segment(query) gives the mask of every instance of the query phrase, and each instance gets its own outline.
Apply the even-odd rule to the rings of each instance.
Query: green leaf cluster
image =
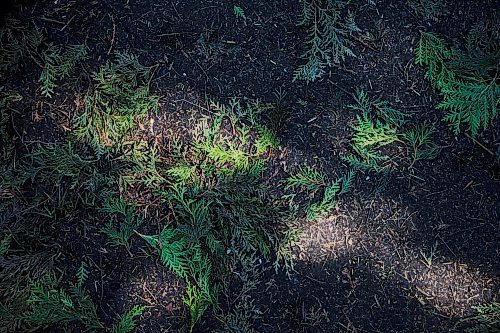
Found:
[[[82,109],[73,122],[73,137],[80,141],[90,145],[99,155],[119,152],[132,143],[134,138],[134,133],[137,129],[136,122],[142,120],[149,111],[157,111],[159,96],[150,94],[149,87],[151,68],[142,66],[139,62],[137,57],[127,53],[117,53],[115,62],[108,62],[92,75],[92,85],[84,96]]]
[[[135,320],[134,322],[135,317],[139,316],[143,313],[146,308],[143,306],[138,305],[134,305],[131,309],[127,310],[121,317],[120,321],[116,324],[114,324],[111,330],[111,333],[130,333],[135,331],[136,325]]]
[[[42,42],[43,38],[42,32],[37,29],[30,29],[15,20],[9,20],[5,27],[0,28],[0,74],[8,74],[19,69],[21,62],[27,58],[36,54],[37,49]]]
[[[237,171],[258,172],[260,166],[264,165],[259,163],[266,151],[278,147],[278,140],[274,132],[258,121],[274,106],[256,101],[242,103],[236,99],[231,99],[227,105],[211,102],[214,113],[210,119],[203,119],[202,137],[194,141],[193,145],[197,159],[202,168],[209,172],[211,168],[216,167],[217,173],[224,174],[233,173]]]
[[[9,135],[7,130],[9,126],[11,113],[10,108],[11,104],[22,100],[22,96],[16,92],[7,90],[2,86],[0,86],[0,152],[0,161],[5,161],[6,163],[11,154],[13,147],[13,140],[11,135]],[[4,166],[3,162],[1,166]]]
[[[190,328],[192,329],[209,305],[216,305],[219,291],[227,286],[226,275],[233,259],[231,254],[237,251],[243,256],[258,252],[265,256],[269,255],[273,236],[268,229],[278,219],[279,209],[264,201],[265,189],[257,182],[258,178],[247,172],[240,171],[219,176],[217,182],[208,188],[201,188],[195,185],[177,183],[163,192],[164,199],[172,209],[176,219],[174,225],[165,226],[159,235],[140,235],[159,253],[161,262],[187,282],[186,295],[183,299],[191,314]]]
[[[337,204],[339,196],[348,193],[353,184],[355,176],[355,171],[351,170],[345,176],[338,178],[331,182],[327,182],[325,174],[309,166],[306,166],[299,169],[297,173],[289,177],[286,181],[285,190],[305,190],[307,195],[311,199],[315,197],[315,193],[323,190],[318,200],[310,200],[309,204],[305,207],[306,219],[313,220],[325,215],[333,209]],[[284,196],[288,198],[291,205],[298,193],[292,193]]]
[[[130,250],[130,239],[136,231],[144,222],[143,218],[138,215],[134,206],[126,203],[124,199],[120,198],[110,198],[100,210],[102,212],[108,213],[109,221],[105,226],[101,228],[101,232],[105,234],[109,237],[111,246],[125,246],[129,252]]]
[[[13,309],[5,306],[5,304],[0,304],[0,322],[7,320],[16,322],[16,325],[28,330],[32,331],[46,327],[48,325],[65,325],[75,321],[80,322],[89,330],[104,329],[97,315],[96,307],[83,285],[88,274],[83,263],[77,273],[78,284],[70,284],[68,289],[59,286],[59,282],[55,275],[52,271],[45,274],[36,279],[31,279],[25,294],[21,293],[16,297],[27,297],[23,301],[28,307],[23,311],[18,311],[21,309]]]
[[[397,125],[407,121],[403,113],[388,107],[386,102],[371,102],[364,91],[358,90],[355,96],[356,104],[347,106],[350,108],[361,113],[356,115],[356,122],[350,126],[354,131],[351,145],[355,153],[342,158],[355,168],[364,171],[373,170],[377,172],[382,171],[384,167],[382,163],[388,160],[389,156],[380,151],[381,148],[399,140],[396,133],[397,129]]]
[[[57,144],[39,145],[34,151],[27,155],[31,163],[24,164],[20,174],[23,181],[29,179],[33,182],[37,179],[43,181],[53,182],[60,185],[63,179],[68,179],[71,183],[71,189],[75,189],[83,185],[89,185],[88,182],[92,180],[90,176],[97,161],[88,157],[82,157],[75,149],[72,143]]]
[[[428,123],[422,123],[411,129],[403,133],[402,136],[407,145],[409,158],[410,158],[412,165],[419,160],[431,160],[435,158],[439,152],[439,148],[432,140],[432,136],[435,129],[434,126]]]
[[[187,284],[186,289],[187,296],[182,298],[184,302],[190,310],[190,324],[191,330],[210,304],[215,305],[217,297],[216,292],[216,288],[212,283],[212,265],[207,255],[202,252],[200,243],[194,243],[190,242],[190,237],[182,231],[178,229],[170,227],[166,227],[157,235],[153,236],[141,235],[149,244],[159,252],[161,262],[181,278],[185,279]]]
[[[465,50],[454,48],[449,48],[441,38],[434,34],[423,32],[417,46],[415,62],[426,67],[425,78],[430,81],[431,85],[440,92],[442,100],[436,107],[445,111],[444,120],[449,122],[456,136],[460,133],[465,125],[473,137],[477,135],[480,129],[485,129],[490,126],[497,117],[500,98],[499,73],[500,53],[500,37],[492,31],[494,25],[500,24],[499,14],[497,13],[492,20],[491,26],[483,22],[475,26],[468,36]]]
[[[445,1],[441,0],[407,0],[407,3],[414,13],[422,17],[427,20],[439,21],[439,18],[447,14],[448,10]]]
[[[473,322],[472,327],[467,328],[464,332],[471,333],[485,333],[487,332],[496,333],[500,332],[500,302],[492,302],[489,303],[473,306],[473,308],[476,312],[474,315],[464,320],[471,321]]]
[[[246,16],[244,11],[240,6],[236,6],[236,5],[232,8],[234,8],[234,14],[236,18],[241,18],[245,20],[246,20]]]
[[[439,149],[432,139],[434,131],[434,126],[424,122],[401,133],[401,127],[409,122],[409,115],[390,107],[388,102],[378,99],[372,101],[363,90],[357,90],[354,99],[357,104],[347,105],[351,109],[357,111],[356,122],[350,126],[354,131],[351,144],[354,153],[342,158],[355,168],[362,171],[384,172],[385,178],[390,168],[389,162],[393,161],[389,149],[396,143],[402,143],[406,145],[411,166],[418,160],[433,159],[437,156]]]
[[[302,11],[299,25],[305,26],[308,30],[307,50],[302,56],[307,62],[295,70],[294,75],[294,81],[299,80],[314,81],[325,74],[326,68],[338,64],[347,57],[354,57],[355,55],[351,48],[353,43],[349,37],[350,33],[360,32],[361,30],[356,24],[354,20],[354,14],[348,10],[345,14],[348,2],[340,0],[302,0]]]
[[[56,81],[61,80],[69,76],[79,62],[83,61],[87,55],[87,48],[83,45],[70,45],[65,47],[64,49],[60,46],[50,44],[47,49],[43,54],[43,58],[44,66],[41,74],[39,80],[41,84],[41,94],[46,97],[51,97],[57,85]]]

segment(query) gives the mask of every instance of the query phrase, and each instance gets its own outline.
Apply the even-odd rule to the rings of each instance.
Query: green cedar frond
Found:
[[[28,165],[21,170],[21,179],[24,180],[30,179],[34,182],[35,176],[44,181],[50,181],[59,184],[66,176],[71,182],[71,189],[77,188],[84,182],[83,177],[88,174],[90,168],[92,168],[96,161],[82,157],[75,151],[71,142],[64,144],[55,144],[41,145],[26,157],[32,161]]]
[[[363,114],[376,114],[380,118],[386,122],[391,123],[397,126],[403,125],[408,121],[409,115],[405,113],[390,107],[388,101],[383,101],[379,99],[373,101],[369,99],[368,95],[361,89],[357,89],[355,95],[353,96],[356,104],[351,104],[347,106],[353,110],[359,111]]]
[[[44,66],[39,81],[41,84],[41,94],[46,97],[51,97],[56,87],[56,81],[63,79],[69,76],[78,63],[85,59],[87,53],[85,45],[70,45],[63,51],[61,47],[50,44],[43,55]]]
[[[268,148],[272,148],[275,149],[278,145],[278,139],[274,133],[268,128],[264,126],[258,126],[257,129],[259,135],[255,142],[256,155],[259,155],[267,151]]]
[[[236,17],[237,18],[242,18],[246,20],[246,17],[243,9],[239,6],[236,6],[235,4],[234,9],[234,14]]]
[[[473,138],[481,128],[485,129],[496,119],[498,112],[498,105],[500,101],[500,88],[498,83],[500,54],[497,50],[491,48],[491,44],[500,45],[496,39],[486,39],[486,44],[480,47],[469,39],[466,51],[455,49],[449,50],[441,38],[429,33],[423,33],[418,44],[416,52],[416,63],[427,66],[426,77],[434,88],[438,89],[443,99],[436,108],[446,110],[444,118],[450,124],[456,136],[460,133],[462,124],[466,124]],[[476,33],[480,33],[481,29],[477,29]]]
[[[423,32],[421,36],[416,51],[416,56],[415,63],[428,66],[428,69],[424,77],[430,81],[434,88],[440,89],[449,85],[455,80],[455,72],[450,67],[447,61],[448,61],[452,53],[447,47],[442,39],[431,33],[427,33]]]
[[[115,153],[122,150],[127,143],[127,139],[133,130],[137,130],[136,119],[140,121],[144,118],[148,111],[157,111],[159,97],[151,94],[149,90],[149,84],[150,68],[142,66],[139,62],[137,57],[126,53],[117,53],[115,62],[109,62],[92,75],[94,85],[85,93],[83,112],[76,116],[73,122],[74,130],[73,134],[75,138],[90,145],[100,155],[106,153]]]
[[[0,256],[3,256],[8,253],[10,246],[12,238],[12,236],[11,234],[7,234],[1,239],[0,244]]]
[[[272,131],[266,127],[257,123],[258,118],[271,109],[271,105],[255,101],[242,104],[238,99],[231,99],[227,105],[211,102],[211,107],[216,115],[211,120],[204,119],[206,125],[202,129],[202,138],[196,140],[193,145],[198,159],[205,163],[200,163],[204,171],[208,173],[216,172],[225,175],[244,170],[246,172],[263,170],[262,163],[257,162],[262,158],[262,154],[270,148],[276,148],[278,140]],[[228,136],[223,126],[228,119],[230,123],[231,131]]]
[[[366,150],[377,149],[398,140],[396,133],[396,129],[387,124],[384,124],[377,120],[373,121],[366,112],[361,115],[356,115],[357,123],[351,126],[355,131],[353,142],[355,146],[362,150]]]
[[[211,265],[207,257],[203,255],[199,244],[192,243],[181,230],[165,227],[158,236],[142,236],[146,241],[160,252],[160,258],[163,264],[173,271],[180,277],[186,279],[187,286],[186,287],[187,297],[182,299],[188,307],[191,315],[191,330],[194,325],[201,317],[210,303],[215,303],[215,299],[212,293],[212,286],[210,282],[211,270]],[[196,284],[191,284],[190,279],[194,280]]]
[[[20,318],[22,322],[33,328],[39,328],[47,325],[64,324],[74,321],[80,321],[89,329],[102,329],[102,325],[99,321],[94,303],[81,286],[71,286],[69,293],[65,290],[58,287],[58,282],[53,272],[43,276],[39,279],[31,282],[30,287],[30,294],[27,302],[30,306],[30,310],[26,313],[22,314]]]
[[[287,179],[285,189],[289,189],[303,187],[310,192],[316,192],[319,188],[325,184],[325,175],[319,171],[309,166],[300,167],[298,172]]]
[[[17,92],[6,90],[4,86],[0,86],[0,152],[0,161],[6,161],[10,160],[11,153],[14,148],[14,142],[12,136],[8,134],[7,127],[11,120],[10,116],[11,112],[9,108],[11,103],[17,102],[23,99]]]
[[[370,113],[372,110],[372,103],[368,97],[367,93],[363,90],[358,88],[357,87],[356,92],[353,96],[354,100],[355,100],[356,104],[350,104],[349,103],[348,108],[359,111],[363,114],[366,113]]]
[[[439,18],[447,14],[448,10],[446,4],[443,0],[407,0],[407,3],[414,12],[418,15],[422,16],[424,19],[429,20],[439,21]]]
[[[160,256],[161,262],[180,277],[183,278],[187,278],[190,276],[189,263],[193,249],[189,246],[187,237],[180,231],[176,229],[165,227],[158,236],[149,236],[141,235],[141,237],[147,241],[151,246],[160,252]]]
[[[282,238],[279,241],[276,248],[276,260],[274,264],[276,273],[277,273],[282,261],[286,273],[289,278],[291,278],[291,273],[294,268],[294,261],[293,246],[300,242],[304,235],[304,230],[299,224],[298,219],[290,219],[284,222],[285,229],[283,232]]]
[[[197,286],[192,284],[188,282],[186,286],[186,295],[181,298],[188,308],[190,313],[190,332],[192,332],[195,324],[200,319],[207,308],[209,304],[206,299],[204,293]]]
[[[64,52],[61,57],[61,62],[59,65],[59,70],[60,78],[64,78],[70,75],[72,71],[73,71],[77,64],[84,60],[87,56],[87,49],[85,45],[81,44],[71,45],[67,46]]]
[[[334,201],[321,201],[313,203],[306,208],[306,218],[309,220],[314,220],[322,216],[328,212],[336,206],[337,202],[336,200]]]
[[[349,38],[349,33],[361,31],[354,21],[354,16],[352,12],[347,12],[347,18],[343,20],[342,12],[347,3],[340,0],[303,0],[303,9],[299,24],[307,27],[309,38],[306,42],[308,48],[302,57],[308,61],[295,70],[293,80],[299,80],[314,81],[325,74],[325,68],[344,61],[347,56],[356,57],[350,47],[354,44]]]
[[[342,159],[349,163],[351,167],[357,170],[364,171],[374,170],[378,173],[381,169],[379,165],[378,166],[378,161],[387,159],[379,154],[372,154],[368,156],[365,152],[361,152],[356,155],[350,154],[352,155],[343,156]]]
[[[6,90],[4,86],[0,86],[0,112],[3,112],[2,113],[7,109],[10,104],[18,101],[22,100],[22,96],[18,93],[14,91],[10,91]]]
[[[323,195],[320,201],[315,202],[309,205],[306,209],[306,218],[310,220],[316,219],[326,214],[334,208],[337,204],[338,198],[340,195],[348,193],[352,185],[354,178],[355,174],[356,174],[354,170],[350,170],[348,174],[333,181],[325,187]]]
[[[77,277],[77,284],[79,288],[82,288],[84,283],[88,277],[89,273],[89,272],[86,267],[86,264],[83,260],[78,270],[76,275]]]
[[[306,209],[306,219],[311,220],[318,218],[327,213],[336,206],[337,202],[336,196],[340,194],[341,188],[341,179],[337,179],[326,186],[321,200],[313,203],[309,205]]]
[[[134,206],[129,205],[121,198],[116,199],[111,199],[105,202],[104,206],[99,210],[103,212],[109,213],[110,220],[100,231],[105,234],[110,238],[110,244],[113,246],[117,246],[124,245],[129,251],[130,247],[130,239],[139,227],[143,224],[144,220],[137,213]],[[117,223],[119,227],[116,227]]]
[[[322,201],[325,202],[333,202],[335,196],[337,196],[341,191],[341,186],[342,178],[341,178],[331,182],[327,187],[326,185]]]
[[[280,208],[274,206],[267,196],[267,188],[258,181],[265,167],[264,152],[278,144],[274,133],[258,123],[272,106],[255,101],[243,103],[234,98],[225,104],[211,103],[210,108],[213,112],[208,116],[201,118],[201,125],[194,135],[194,140],[183,147],[187,152],[178,149],[177,156],[182,161],[173,163],[166,173],[170,181],[167,188],[159,191],[175,217],[174,221],[157,235],[140,235],[144,240],[158,252],[161,262],[185,281],[188,286],[187,295],[183,298],[190,312],[192,328],[203,314],[209,304],[217,304],[217,298],[220,290],[228,288],[226,277],[232,266],[240,264],[235,260],[236,252],[243,256],[250,256],[253,252],[268,256],[276,237],[269,225],[280,218]]]
[[[500,86],[494,81],[484,83],[472,82],[459,82],[442,89],[443,100],[437,106],[438,109],[442,109],[448,111],[444,118],[446,121],[450,122],[455,134],[458,135],[460,131],[460,124],[466,123],[471,134],[475,136],[481,128],[486,129],[497,115],[500,101]]]
[[[345,194],[349,192],[353,184],[356,173],[356,171],[354,170],[350,170],[347,175],[343,176],[341,182],[341,190],[339,194]]]
[[[206,154],[209,159],[213,161],[216,165],[220,167],[227,166],[238,169],[247,169],[250,165],[251,155],[242,150],[237,147],[231,142],[227,141],[225,145],[221,144],[212,144],[205,142],[198,144],[197,147],[200,151]]]
[[[43,38],[42,32],[36,29],[30,30],[13,20],[11,20],[4,28],[0,28],[0,73],[7,74],[18,70],[21,62],[27,58],[31,54],[35,54],[37,49],[41,43]]]
[[[262,159],[258,159],[257,161],[253,163],[251,167],[247,170],[246,171],[249,177],[254,178],[256,178],[260,176],[266,169],[267,168],[265,164],[266,161]]]
[[[493,302],[491,303],[478,305],[471,307],[477,312],[471,317],[467,318],[461,321],[473,321],[473,326],[464,331],[470,333],[495,332],[499,332],[500,328],[500,302]]]
[[[427,159],[434,159],[437,155],[439,153],[439,149],[436,144],[432,140],[432,135],[434,131],[434,126],[427,123],[423,123],[401,135],[408,146],[408,155],[411,161],[412,165],[418,160]]]
[[[390,104],[386,101],[380,101],[378,100],[372,103],[375,109],[376,115],[386,122],[398,126],[400,126],[408,122],[409,114],[399,111],[387,105]]]
[[[183,184],[188,182],[192,179],[194,175],[196,170],[196,166],[191,166],[185,163],[181,163],[176,165],[169,168],[166,172],[166,173],[175,183],[179,184]]]
[[[56,85],[55,81],[58,74],[57,67],[61,59],[61,51],[60,47],[55,46],[51,44],[48,48],[43,55],[44,67],[40,77],[39,81],[42,85],[41,92],[43,96],[50,97],[53,92]]]
[[[139,140],[129,144],[131,145],[128,148],[121,157],[120,160],[124,161],[128,166],[128,172],[122,175],[122,179],[126,184],[131,185],[137,183],[142,184],[152,189],[157,188],[164,183],[165,179],[160,172],[160,168],[161,162],[157,150],[155,146],[149,146],[148,141]]]
[[[354,131],[354,135],[352,139],[352,147],[355,153],[341,158],[346,161],[354,168],[363,171],[374,170],[379,173],[383,168],[379,163],[386,160],[390,157],[379,152],[381,148],[399,140],[397,133],[397,128],[406,122],[408,115],[390,107],[388,102],[378,99],[372,102],[363,90],[358,89],[354,97],[356,104],[348,105],[348,107],[361,113],[356,115],[356,122],[350,126]]]
[[[298,173],[292,176],[287,179],[285,189],[293,189],[302,188],[308,191],[308,197],[312,198],[321,188],[324,188],[322,195],[319,201],[313,202],[308,204],[305,209],[306,216],[308,220],[313,220],[327,213],[336,206],[338,197],[339,195],[347,193],[352,185],[355,173],[352,169],[346,176],[339,178],[327,184],[324,174],[310,167],[307,166],[300,169]],[[290,204],[296,196],[292,194]]]
[[[121,317],[120,321],[118,323],[113,325],[111,329],[112,333],[130,333],[134,331],[136,327],[135,320],[134,322],[135,317],[139,316],[143,313],[146,308],[145,306],[134,305],[131,309],[127,310]]]

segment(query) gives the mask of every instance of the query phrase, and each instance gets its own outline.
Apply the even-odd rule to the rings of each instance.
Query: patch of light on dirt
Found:
[[[380,285],[389,285],[395,288],[400,288],[400,293],[427,306],[433,307],[437,313],[450,317],[462,317],[470,314],[472,307],[482,300],[491,298],[497,281],[480,270],[460,261],[447,250],[447,244],[441,243],[436,247],[430,246],[421,236],[424,221],[419,220],[417,212],[395,199],[378,198],[363,201],[356,201],[332,213],[330,217],[307,223],[303,227],[304,235],[297,247],[299,251],[296,255],[297,260],[304,264],[317,263],[322,267],[326,265],[335,266],[341,281],[345,267],[352,267],[353,286],[367,278],[379,281]],[[367,266],[370,272],[360,272],[356,266],[362,262]]]
[[[450,261],[435,262],[429,267],[418,259],[413,259],[408,265],[408,270],[404,271],[402,276],[413,289],[414,297],[423,305],[429,305],[433,307],[442,314],[452,317],[461,317],[469,314],[472,305],[477,304],[477,300],[481,300],[485,298],[490,298],[495,286],[494,279],[486,274],[482,273],[479,269],[470,267],[467,264],[449,260]]]

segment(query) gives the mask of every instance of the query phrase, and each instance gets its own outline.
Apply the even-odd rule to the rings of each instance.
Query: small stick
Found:
[[[189,34],[199,34],[196,32],[191,32],[187,31],[185,32],[174,32],[170,33],[158,34],[157,37],[164,37],[180,35]]]
[[[41,16],[41,20],[48,22],[53,23],[64,25],[67,23],[63,22],[53,19],[43,16],[42,18]]]
[[[180,100],[176,100],[172,102],[185,102],[193,106],[197,107],[210,113],[214,113],[213,111],[202,106],[194,103],[185,99],[178,99]]]
[[[338,89],[342,91],[346,94],[352,97],[353,99],[354,97],[354,95],[353,94],[349,92],[345,89],[339,86],[335,83],[329,79],[327,81]]]
[[[469,138],[475,143],[477,144],[487,152],[493,156],[495,156],[495,154],[489,149],[479,142],[474,138],[472,137],[467,133],[464,134]]]
[[[66,24],[60,29],[61,32],[64,31],[73,20],[76,16],[74,14],[74,16],[70,18]]]
[[[113,16],[111,16],[111,18],[113,25],[113,30],[111,40],[111,44],[107,53],[108,56],[110,54],[114,44],[116,32],[116,26],[115,21]]]

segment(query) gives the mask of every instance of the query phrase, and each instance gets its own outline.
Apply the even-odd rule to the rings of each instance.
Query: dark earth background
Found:
[[[472,314],[472,306],[499,298],[499,257],[500,188],[498,159],[464,135],[455,138],[434,107],[440,99],[423,78],[424,70],[414,64],[414,50],[421,31],[437,32],[452,45],[462,45],[469,26],[498,9],[498,1],[450,1],[448,14],[438,22],[423,20],[408,9],[405,1],[378,0],[375,5],[361,6],[355,10],[358,26],[376,36],[373,43],[355,42],[354,52],[358,56],[347,60],[314,83],[292,82],[292,73],[302,62],[306,31],[297,24],[301,8],[300,1],[166,1],[154,0],[92,1],[61,1],[57,4],[42,1],[15,6],[11,15],[43,29],[49,42],[64,44],[86,43],[90,51],[90,64],[98,64],[112,58],[114,51],[126,50],[139,56],[143,64],[158,65],[153,82],[153,91],[163,97],[155,124],[160,133],[189,130],[187,108],[202,104],[205,96],[224,102],[231,98],[258,98],[266,102],[279,103],[281,112],[276,130],[281,141],[268,179],[296,171],[300,165],[313,165],[331,174],[340,174],[348,168],[339,157],[347,152],[351,129],[347,126],[356,116],[345,106],[353,102],[351,94],[361,87],[371,96],[388,100],[394,108],[412,114],[416,123],[428,120],[437,124],[435,141],[442,149],[436,160],[419,163],[412,167],[401,165],[391,176],[384,191],[378,192],[379,180],[371,175],[359,175],[354,191],[343,198],[334,214],[328,219],[303,223],[305,237],[294,249],[296,260],[295,270],[289,277],[281,270],[276,273],[271,262],[263,262],[259,285],[252,296],[261,314],[254,322],[255,332],[440,332],[463,331],[460,320]],[[132,305],[139,303],[151,306],[139,320],[137,332],[179,332],[183,320],[182,283],[156,260],[130,256],[121,249],[107,247],[104,235],[88,240],[78,226],[64,226],[58,242],[67,257],[86,257],[95,264],[95,283],[90,290],[102,317],[107,323]],[[71,95],[60,94],[49,103],[27,105],[28,115],[15,121],[24,141],[54,142],[64,137],[52,124],[51,115],[74,107]],[[35,84],[37,76],[25,75],[34,69],[28,67],[13,79],[33,101],[40,101]],[[476,140],[493,152],[500,148],[500,132],[498,122],[478,136]],[[196,329],[206,333],[219,326],[209,310]],[[235,5],[244,8],[247,19],[237,19],[232,12]],[[423,263],[423,256],[434,251],[435,257],[430,269]],[[37,123],[31,119],[35,110],[43,120]],[[200,37],[205,38],[208,51],[200,45]],[[226,299],[228,309],[237,296]]]

